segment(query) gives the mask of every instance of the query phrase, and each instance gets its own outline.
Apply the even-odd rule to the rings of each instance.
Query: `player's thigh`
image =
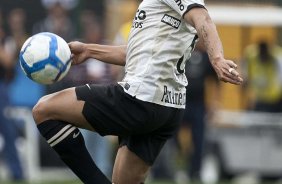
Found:
[[[144,183],[147,175],[150,168],[150,166],[146,163],[134,153],[130,151],[127,147],[128,146],[123,146],[118,149],[113,172],[113,177],[112,179],[114,184],[140,184]]]
[[[76,126],[90,130],[94,130],[92,127],[83,116],[82,112],[84,105],[84,101],[77,100],[76,91],[75,93],[75,88],[70,88],[42,97],[33,109],[33,115],[36,122],[38,124],[47,120],[59,120],[67,122]]]

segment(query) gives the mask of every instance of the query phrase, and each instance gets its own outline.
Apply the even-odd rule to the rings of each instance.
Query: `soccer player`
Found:
[[[116,156],[112,178],[112,182],[116,184],[139,184],[144,183],[146,175],[166,141],[174,134],[180,123],[185,106],[185,101],[187,80],[184,72],[185,62],[190,56],[198,39],[202,39],[212,65],[220,80],[234,84],[242,84],[242,79],[236,69],[236,64],[229,60],[224,59],[223,48],[214,24],[211,19],[202,0],[143,0],[134,18],[127,46],[111,46],[94,44],[87,44],[79,42],[71,42],[69,45],[74,56],[72,64],[79,64],[89,58],[94,58],[110,64],[125,65],[126,74],[122,82],[112,85],[87,85],[68,89],[42,97],[33,110],[33,116],[40,132],[54,150],[59,154],[61,158],[84,183],[93,184],[111,183],[96,166],[86,150],[83,139],[77,127],[95,131],[101,135],[115,135],[119,137],[120,146]]]

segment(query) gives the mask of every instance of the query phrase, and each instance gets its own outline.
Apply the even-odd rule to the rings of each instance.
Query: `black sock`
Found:
[[[111,184],[111,183],[95,164],[86,148],[83,137],[80,132],[79,129],[72,125],[61,121],[47,120],[37,126],[41,134],[47,141],[50,146],[58,153],[60,157],[69,168],[86,184]]]

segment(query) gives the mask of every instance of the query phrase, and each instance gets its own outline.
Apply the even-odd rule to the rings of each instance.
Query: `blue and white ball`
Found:
[[[65,40],[55,34],[47,32],[43,32],[35,35],[27,39],[23,45],[20,52],[19,58],[21,67],[25,74],[31,79],[36,82],[43,84],[51,84],[61,80],[65,76],[69,70],[71,63],[71,52],[69,47]]]

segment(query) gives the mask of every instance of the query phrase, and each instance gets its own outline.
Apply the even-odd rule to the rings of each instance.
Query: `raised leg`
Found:
[[[110,184],[111,182],[107,178],[97,167],[86,148],[84,140],[78,127],[94,131],[94,130],[84,117],[82,113],[84,102],[77,100],[75,88],[70,88],[41,98],[33,109],[33,113],[34,119],[41,134],[53,149],[58,153],[60,157],[81,180],[86,184],[91,184],[95,183],[104,184]]]

